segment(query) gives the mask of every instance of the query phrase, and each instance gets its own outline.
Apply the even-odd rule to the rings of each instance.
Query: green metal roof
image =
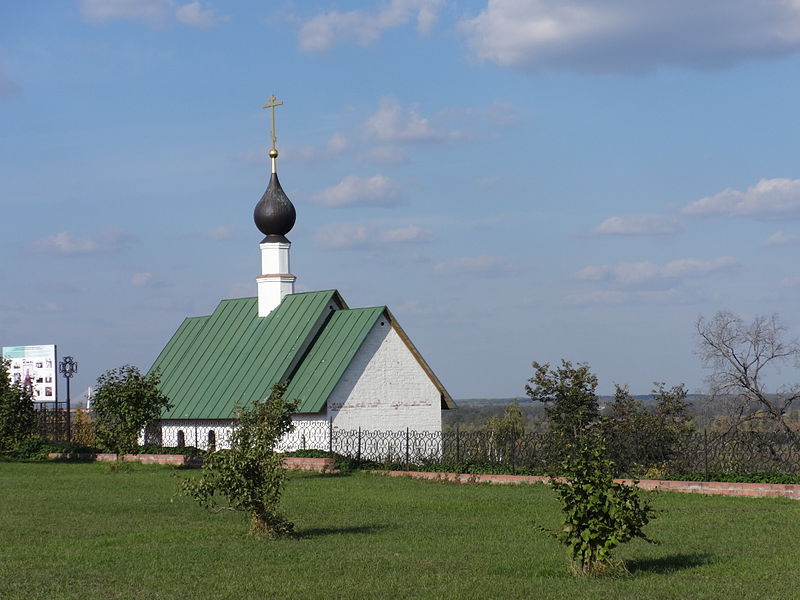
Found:
[[[156,360],[151,370],[159,369],[161,376],[160,390],[173,402],[173,407],[162,415],[166,419],[228,419],[233,417],[237,406],[247,406],[268,396],[274,383],[288,380],[287,397],[300,399],[298,413],[317,413],[323,409],[330,395],[378,319],[383,317],[396,331],[441,393],[442,408],[455,408],[453,400],[386,307],[349,309],[335,289],[321,292],[290,294],[267,317],[258,317],[257,298],[223,300],[210,316],[186,318]]]
[[[375,307],[336,311],[321,333],[308,354],[292,377],[284,397],[300,400],[298,413],[315,413],[321,411],[325,406],[326,401],[377,320],[385,313],[385,307]]]
[[[172,400],[173,407],[162,416],[167,419],[223,419],[232,418],[236,405],[245,406],[268,395],[273,384],[286,379],[313,342],[315,336],[334,310],[346,307],[335,290],[287,295],[282,303],[266,317],[258,317],[257,298],[222,300],[212,315],[185,319],[151,368],[161,372],[161,391]]]

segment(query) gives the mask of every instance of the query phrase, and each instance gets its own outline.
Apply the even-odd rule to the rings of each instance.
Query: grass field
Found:
[[[800,503],[791,500],[716,497],[662,493],[651,497],[660,515],[646,530],[663,543],[655,547],[638,540],[619,549],[632,574],[618,577],[573,579],[569,574],[566,550],[537,530],[537,524],[555,529],[560,517],[553,493],[542,485],[504,486],[444,484],[360,473],[339,476],[291,475],[284,499],[284,511],[297,524],[298,538],[279,541],[248,538],[245,516],[229,512],[212,514],[175,495],[177,478],[194,473],[153,466],[137,466],[127,473],[111,473],[101,464],[7,463],[0,463],[0,599],[102,599],[425,598],[740,598],[781,599],[800,598]]]

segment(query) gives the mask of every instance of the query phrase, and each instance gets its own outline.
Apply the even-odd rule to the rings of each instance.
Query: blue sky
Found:
[[[268,182],[269,113],[259,108],[273,92],[286,104],[276,112],[282,186],[297,207],[298,221],[290,237],[298,291],[338,288],[351,306],[388,305],[455,398],[521,396],[533,362],[586,361],[608,394],[617,382],[645,394],[656,380],[702,392],[704,371],[693,351],[695,320],[726,308],[747,317],[778,312],[793,332],[800,330],[800,169],[800,2],[756,0],[707,1],[575,0],[490,1],[390,0],[383,2],[201,2],[182,0],[76,0],[65,2],[4,2],[0,15],[0,345],[55,344],[79,361],[76,398],[103,371],[128,362],[147,369],[185,316],[209,314],[221,298],[256,295],[260,236],[250,215]],[[795,378],[786,370],[773,383]]]

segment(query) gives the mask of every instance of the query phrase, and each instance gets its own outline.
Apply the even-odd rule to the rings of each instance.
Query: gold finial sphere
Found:
[[[273,159],[278,157],[278,155],[279,155],[277,150],[278,149],[272,148],[268,151],[268,156]]]

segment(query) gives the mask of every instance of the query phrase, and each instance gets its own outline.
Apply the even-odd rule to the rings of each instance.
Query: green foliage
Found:
[[[179,447],[175,446],[163,446],[159,444],[151,443],[146,443],[139,446],[137,453],[140,454],[177,455],[196,456],[201,456],[204,451],[194,446],[183,446]]]
[[[193,498],[206,508],[219,510],[226,509],[247,512],[251,517],[250,534],[278,537],[290,535],[293,531],[293,524],[278,513],[278,506],[282,493],[286,472],[282,464],[282,455],[275,451],[276,445],[285,434],[293,430],[291,415],[297,408],[297,401],[284,401],[285,384],[276,384],[267,402],[256,401],[250,409],[239,409],[237,413],[238,422],[232,436],[231,448],[208,453],[204,462],[200,478],[182,480],[182,493]],[[226,504],[221,504],[219,496],[226,498]]]
[[[599,414],[598,397],[595,390],[598,384],[597,378],[585,363],[579,363],[574,367],[571,362],[562,359],[560,367],[551,369],[548,363],[541,364],[537,362],[532,363],[535,373],[525,388],[527,395],[534,400],[544,403],[546,412],[553,430],[559,432],[569,440],[576,440],[585,427],[597,419]]]
[[[490,434],[496,460],[513,460],[517,448],[525,432],[525,420],[517,400],[512,404],[506,407],[502,418],[494,416],[489,419],[484,427],[484,431]]]
[[[76,444],[90,447],[95,445],[96,439],[94,425],[94,420],[88,410],[80,407],[73,411],[71,421],[71,440]]]
[[[694,430],[687,414],[687,392],[683,384],[667,389],[664,383],[655,382],[653,392],[654,405],[650,409],[641,401],[630,395],[627,386],[616,385],[614,399],[608,406],[603,424],[608,441],[609,455],[618,468],[618,473],[633,476],[640,476],[654,470],[660,472],[662,477],[681,466],[673,463],[679,444]]]
[[[457,410],[442,411],[442,423],[443,431],[453,431],[458,430],[462,432],[483,431],[488,421],[493,417],[502,418],[507,407],[511,404],[518,402],[518,398],[499,401],[489,401],[459,400]],[[538,402],[523,402],[518,405],[528,429],[539,429],[540,422],[545,417],[544,410],[544,405]]]
[[[117,454],[118,464],[122,462],[125,453],[137,451],[139,434],[148,424],[160,418],[162,411],[171,407],[169,399],[161,393],[158,387],[160,381],[158,373],[154,372],[143,375],[136,366],[125,365],[105,372],[98,378],[93,403],[93,409],[95,417],[94,425],[97,444],[102,448]]]
[[[715,472],[708,472],[708,479],[704,473],[692,473],[684,474],[679,478],[683,481],[703,481],[745,483],[759,483],[800,485],[800,474],[794,473],[783,473],[761,472],[742,474],[735,474]]]
[[[0,451],[8,451],[13,450],[26,438],[34,434],[36,426],[36,416],[33,404],[32,391],[30,387],[21,383],[11,383],[8,372],[9,361],[0,359]]]
[[[612,559],[611,553],[619,545],[637,537],[652,542],[643,531],[643,527],[656,515],[648,502],[642,499],[635,484],[630,486],[613,482],[614,463],[605,457],[605,449],[598,435],[592,432],[582,436],[575,451],[563,463],[564,478],[552,480],[552,486],[560,497],[564,519],[563,529],[556,535],[557,539],[569,548],[572,556],[574,573],[579,575],[594,574],[603,574],[614,570],[617,565]]]
[[[45,460],[50,452],[59,452],[60,448],[51,443],[47,439],[40,436],[31,436],[22,440],[16,445],[14,453],[14,458],[24,460]]]

